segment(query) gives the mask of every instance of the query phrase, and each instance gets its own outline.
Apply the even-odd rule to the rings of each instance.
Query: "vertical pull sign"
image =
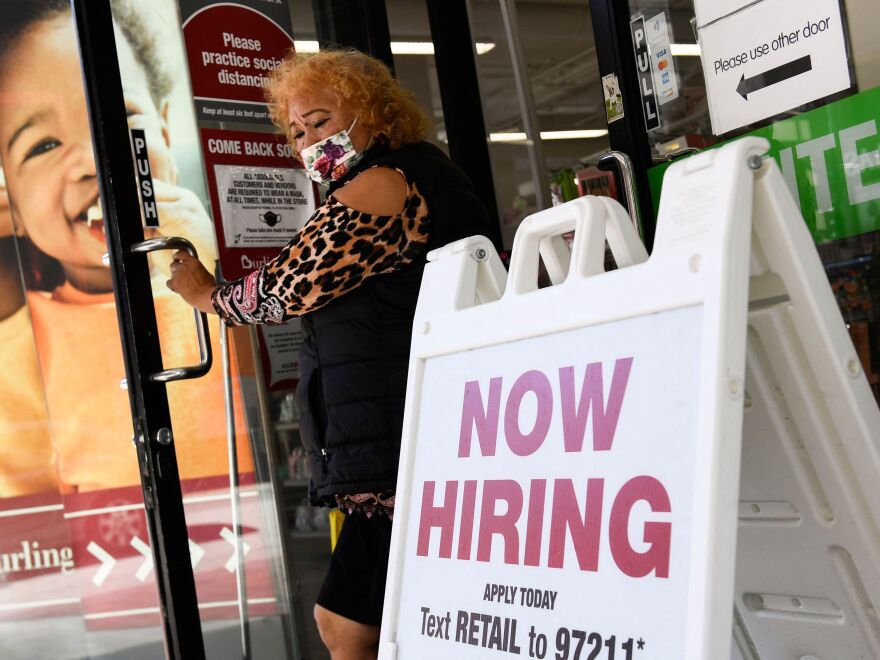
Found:
[[[644,17],[640,15],[630,21],[631,33],[638,74],[640,91],[642,99],[646,130],[650,131],[660,127],[660,122],[658,104],[655,93],[650,51],[646,33]]]
[[[145,226],[150,227],[159,227],[158,211],[149,160],[145,133],[144,129],[131,129],[131,134],[135,161],[138,186],[143,213]]]

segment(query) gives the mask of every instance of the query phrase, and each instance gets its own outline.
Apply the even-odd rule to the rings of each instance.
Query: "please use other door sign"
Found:
[[[851,82],[843,22],[838,0],[800,0],[794,3],[783,0],[766,0],[705,23],[705,19],[713,17],[703,5],[710,4],[710,0],[703,0],[696,5],[701,53],[713,130],[718,135],[758,122],[848,89]]]

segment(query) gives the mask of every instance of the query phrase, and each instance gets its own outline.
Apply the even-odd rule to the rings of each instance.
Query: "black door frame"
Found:
[[[498,250],[502,249],[500,222],[495,192],[491,159],[484,118],[467,0],[426,0],[439,87],[450,156],[468,176],[492,220],[490,238]]]
[[[319,46],[321,50],[336,47],[352,48],[375,57],[385,63],[393,73],[394,65],[390,42],[390,38],[385,0],[312,0]]]
[[[652,251],[656,222],[647,171],[653,166],[651,147],[647,134],[630,29],[630,13],[628,0],[589,0],[589,4],[599,69],[600,79],[608,75],[616,75],[623,99],[624,114],[622,118],[608,124],[608,137],[611,150],[623,152],[632,161],[636,190],[636,198],[640,211],[646,249]]]
[[[131,248],[144,240],[140,206],[116,48],[111,10],[109,0],[70,0],[78,40],[102,206],[105,215],[109,255],[141,481],[160,604],[166,656],[174,660],[199,660],[205,657],[194,578],[188,547],[188,539],[172,429],[165,384],[150,377],[163,369],[146,254],[135,254]]]

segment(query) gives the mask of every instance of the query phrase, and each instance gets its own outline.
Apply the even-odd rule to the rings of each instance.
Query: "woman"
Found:
[[[200,310],[218,313],[231,324],[276,323],[301,315],[306,336],[301,352],[297,400],[301,415],[301,431],[312,466],[314,503],[339,505],[349,512],[314,611],[320,632],[335,660],[376,657],[389,549],[413,315],[427,251],[463,237],[489,233],[488,216],[464,174],[436,148],[422,141],[428,124],[411,95],[399,86],[382,62],[352,51],[327,51],[305,58],[290,56],[274,73],[267,92],[273,119],[288,135],[291,144],[312,179],[329,185],[328,196],[301,232],[273,261],[239,281],[218,287],[206,269],[182,251],[173,255],[171,288]]]

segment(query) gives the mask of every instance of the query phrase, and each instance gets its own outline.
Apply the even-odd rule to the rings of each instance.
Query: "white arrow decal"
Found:
[[[143,562],[138,569],[135,576],[139,581],[144,582],[148,575],[153,569],[153,560],[151,550],[148,544],[147,544],[138,537],[132,537],[130,544],[133,547],[145,557]]]
[[[189,548],[191,560],[191,565],[194,570],[204,556],[206,552],[200,546],[190,539],[188,539]]]
[[[116,563],[116,559],[95,542],[91,541],[86,548],[88,552],[98,559],[101,563],[101,565],[92,578],[92,583],[99,587],[103,585],[108,576],[113,569]]]
[[[235,535],[232,530],[226,527],[223,527],[220,532],[221,537],[235,547],[236,540]],[[235,551],[233,554],[225,564],[226,570],[231,573],[235,572],[236,568],[236,560]],[[250,550],[250,546],[242,540],[243,555],[247,555]]]

